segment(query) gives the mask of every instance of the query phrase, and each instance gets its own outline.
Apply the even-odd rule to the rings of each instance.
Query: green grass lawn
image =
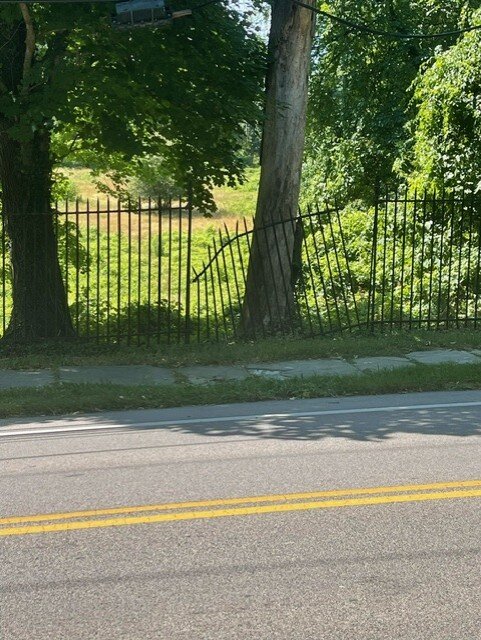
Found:
[[[213,194],[218,210],[212,218],[216,221],[229,221],[233,218],[252,217],[255,211],[260,170],[258,167],[246,168],[244,183],[235,187],[214,187]],[[67,167],[60,170],[67,176],[71,184],[71,193],[80,199],[83,204],[88,200],[95,202],[98,198],[105,204],[106,196],[97,189],[97,181],[91,174],[89,168],[73,168]],[[101,177],[101,182],[112,188],[112,181],[106,177]],[[156,197],[157,193],[151,196]]]
[[[224,187],[215,188],[213,192],[214,198],[221,216],[252,217],[255,212],[260,171],[258,167],[246,169],[246,179],[244,183],[234,188]]]
[[[195,364],[233,364],[280,361],[284,360],[343,357],[349,360],[365,356],[402,356],[409,352],[441,348],[446,349],[481,349],[481,331],[463,330],[446,331],[397,331],[373,334],[362,332],[345,333],[340,335],[311,338],[280,337],[249,342],[216,343],[187,345],[166,345],[136,346],[96,345],[93,341],[51,342],[36,346],[24,351],[19,347],[15,353],[0,353],[0,368],[26,369],[35,368],[46,368],[67,365],[76,366],[102,364],[147,364],[174,367]]]

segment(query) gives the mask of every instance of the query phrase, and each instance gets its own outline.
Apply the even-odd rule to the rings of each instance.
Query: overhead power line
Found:
[[[336,15],[318,8],[300,0],[292,0],[293,4],[300,6],[325,17],[332,21],[350,28],[362,33],[393,39],[400,39],[404,40],[415,39],[423,40],[428,39],[440,39],[457,36],[474,31],[481,30],[481,25],[473,25],[461,29],[432,33],[415,33],[393,32],[369,26],[367,24],[358,22],[353,19]],[[28,4],[84,4],[113,3],[120,0],[21,0]],[[222,0],[206,0],[206,1],[192,7],[191,10],[196,10],[224,1]],[[20,0],[1,0],[0,4],[17,4]]]
[[[301,0],[292,0],[293,3],[325,17],[333,21],[348,27],[367,34],[385,37],[393,39],[439,39],[461,35],[472,31],[481,30],[481,25],[474,25],[461,29],[441,32],[428,34],[420,33],[414,33],[392,32],[374,28],[366,24],[356,22],[353,20],[332,14],[306,3]]]
[[[122,0],[0,0],[0,5],[11,4],[17,4],[20,2],[27,4],[38,4],[42,5],[53,4],[108,4],[106,3],[115,4],[122,3]],[[224,0],[209,0],[193,7],[190,8],[194,9],[201,8],[205,6],[223,1]]]

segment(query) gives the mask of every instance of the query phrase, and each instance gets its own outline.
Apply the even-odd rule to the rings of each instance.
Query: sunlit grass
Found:
[[[269,400],[298,399],[338,396],[373,395],[388,393],[481,389],[481,365],[443,365],[432,366],[420,365],[406,369],[368,373],[361,375],[342,377],[324,377],[318,376],[281,381],[253,377],[243,381],[215,383],[202,387],[186,384],[159,386],[127,386],[103,384],[61,384],[39,389],[17,389],[0,392],[0,415],[4,418],[34,415],[55,415],[77,412],[93,412],[103,410],[145,409]]]

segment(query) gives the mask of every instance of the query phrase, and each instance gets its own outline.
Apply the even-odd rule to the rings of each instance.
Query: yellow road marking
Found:
[[[461,499],[481,497],[481,488],[471,490],[458,490],[439,492],[375,496],[336,500],[316,501],[253,506],[211,510],[166,513],[148,516],[133,516],[121,518],[98,520],[90,520],[18,527],[12,527],[0,529],[0,536],[20,536],[31,534],[126,526],[133,525],[191,520],[277,513],[358,506],[416,502]]]
[[[113,515],[122,515],[146,512],[228,506],[290,501],[295,500],[308,500],[344,496],[369,495],[404,492],[442,490],[481,487],[481,480],[445,482],[413,485],[401,485],[361,488],[341,489],[310,492],[246,497],[157,504],[100,509],[25,516],[19,516],[0,518],[0,526],[25,523],[46,522]]]

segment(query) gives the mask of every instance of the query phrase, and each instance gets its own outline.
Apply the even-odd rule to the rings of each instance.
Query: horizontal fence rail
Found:
[[[372,330],[427,328],[477,327],[481,316],[481,198],[470,194],[402,192],[380,194],[373,207],[341,209],[326,205],[283,220],[274,220],[262,225],[243,219],[220,228],[183,202],[146,201],[65,206],[43,215],[52,217],[59,266],[76,335],[99,342],[135,344],[221,341],[279,333],[311,336],[365,328]],[[17,285],[16,305],[22,299],[12,262],[12,243],[5,214],[0,214],[0,336],[8,333],[13,311],[14,289]],[[28,242],[33,216],[22,215],[25,253],[45,252],[45,242]],[[37,271],[48,268],[46,255],[28,256]],[[57,334],[55,315],[49,335]]]

